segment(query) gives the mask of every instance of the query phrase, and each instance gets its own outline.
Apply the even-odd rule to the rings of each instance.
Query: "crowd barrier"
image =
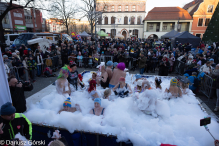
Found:
[[[33,122],[32,127],[32,133],[33,133],[32,137],[32,141],[38,141],[45,140],[45,145],[48,145],[50,141],[55,140],[51,138],[53,134],[54,131],[58,129],[59,130],[62,137],[66,137],[65,138],[69,146],[73,146],[71,145],[78,146],[133,146],[133,145],[130,141],[124,142],[116,142],[117,136],[109,134],[102,134],[93,132],[85,131],[79,131],[77,130],[72,133],[71,133],[65,129],[58,127],[50,126],[35,124]]]
[[[205,74],[204,78],[201,80],[201,84],[200,91],[205,95],[208,97],[208,102],[209,100],[212,96],[213,94],[213,90],[215,90],[213,87],[214,79],[208,75]]]
[[[185,71],[185,67],[186,67],[184,62],[177,60],[175,62],[175,70],[178,74],[183,75]]]

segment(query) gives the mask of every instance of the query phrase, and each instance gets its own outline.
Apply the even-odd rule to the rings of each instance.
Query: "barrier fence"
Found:
[[[33,133],[32,137],[32,141],[38,141],[45,140],[45,144],[43,145],[48,145],[50,141],[55,140],[51,138],[53,134],[54,131],[58,129],[59,130],[62,137],[66,137],[65,138],[69,146],[73,146],[71,145],[78,146],[133,146],[133,145],[130,141],[124,142],[116,142],[117,136],[109,134],[102,134],[93,132],[85,131],[77,131],[77,130],[72,133],[71,133],[65,129],[60,128],[52,126],[41,125],[32,123],[32,129]]]
[[[214,79],[208,75],[205,74],[204,78],[201,80],[201,84],[200,91],[205,95],[208,97],[208,102],[209,100],[212,96],[213,94],[213,90],[215,90],[213,87],[214,83],[213,85],[214,81]]]

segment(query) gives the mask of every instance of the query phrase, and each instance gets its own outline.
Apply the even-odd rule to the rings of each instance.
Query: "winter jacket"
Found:
[[[32,126],[31,122],[27,119],[25,115],[21,113],[15,113],[15,118],[11,121],[6,120],[1,117],[0,117],[3,121],[3,126],[2,130],[4,131],[4,134],[1,135],[1,139],[4,140],[10,140],[14,138],[16,134],[20,133],[21,135],[26,137],[26,139],[31,140],[32,138]]]
[[[42,65],[43,64],[43,60],[41,55],[37,55],[36,58],[37,65]]]
[[[35,61],[36,60],[31,60],[27,61],[27,63],[28,67],[29,65],[29,70],[36,69],[37,69],[37,65]]]
[[[219,89],[219,75],[216,80],[216,88]]]
[[[202,66],[201,67],[199,71],[200,72],[204,72],[210,74],[210,68],[211,70],[214,69],[210,66],[211,67],[207,67],[207,65],[205,64]]]
[[[12,100],[13,105],[16,109],[16,112],[22,113],[26,111],[26,100],[24,94],[24,90],[27,89],[23,86],[24,87],[10,87],[10,92]]]
[[[191,90],[195,90],[197,88],[193,86],[195,78],[197,77],[193,76],[189,76],[188,79],[190,80],[191,84],[189,84],[189,89]]]
[[[139,59],[139,68],[145,68],[145,64],[146,64],[147,59],[144,55],[144,57],[141,57],[140,61]]]

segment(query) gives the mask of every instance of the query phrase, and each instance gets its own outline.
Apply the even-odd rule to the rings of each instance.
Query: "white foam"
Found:
[[[57,114],[62,107],[65,97],[56,93],[54,85],[53,91],[49,91],[50,94],[44,97],[38,102],[34,104],[29,104],[30,108],[25,114],[30,121],[36,123],[45,123],[51,126],[58,126],[68,129],[70,133],[76,130],[93,131],[101,133],[111,133],[118,136],[118,141],[124,141],[129,140],[136,146],[143,146],[147,145],[152,146],[157,146],[162,143],[166,143],[181,146],[208,146],[213,145],[213,139],[205,129],[199,125],[200,120],[208,115],[201,110],[193,93],[190,91],[181,98],[168,100],[164,100],[165,97],[170,96],[163,91],[169,87],[170,78],[162,78],[162,90],[155,89],[154,80],[155,76],[147,79],[151,82],[154,89],[145,93],[139,95],[139,99],[145,100],[146,104],[147,97],[156,99],[156,104],[150,107],[150,110],[154,111],[159,115],[157,119],[153,116],[144,114],[139,108],[138,102],[134,100],[133,95],[123,99],[114,97],[113,92],[112,95],[113,101],[109,101],[105,99],[102,99],[102,105],[105,109],[104,118],[101,116],[95,116],[88,113],[94,106],[93,102],[86,91],[82,92],[74,92],[71,96],[71,100],[73,107],[76,103],[80,105],[82,112],[68,113],[70,112],[62,112],[61,114]],[[212,134],[217,138],[219,138],[219,134],[218,132],[219,126],[215,119],[213,118],[209,127]],[[130,85],[133,91],[134,87],[133,82],[135,78],[131,75],[127,73],[126,82]],[[89,85],[87,81],[91,78],[91,73],[85,73],[83,80],[85,85]],[[99,94],[103,95],[104,88],[97,87]]]

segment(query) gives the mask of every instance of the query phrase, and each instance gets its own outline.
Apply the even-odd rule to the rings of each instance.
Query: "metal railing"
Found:
[[[214,79],[211,77],[205,74],[204,78],[201,80],[201,84],[200,91],[205,95],[208,97],[208,102],[209,100],[210,99],[212,95],[213,85]]]

